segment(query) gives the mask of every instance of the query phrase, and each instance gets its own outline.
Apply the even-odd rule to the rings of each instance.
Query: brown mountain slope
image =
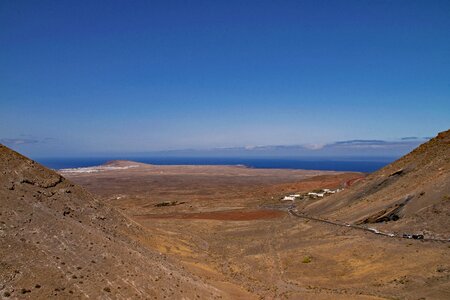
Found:
[[[350,188],[340,193],[313,203],[302,209],[306,214],[358,224],[371,224],[370,226],[398,232],[423,232],[427,237],[444,238],[450,238],[450,130],[441,133],[428,142],[423,144],[410,153],[393,163],[368,176]]]
[[[57,174],[5,147],[0,144],[0,297],[46,299],[51,296],[85,298],[148,298],[154,299],[167,298],[195,298],[199,296],[210,298],[218,297],[220,292],[181,268],[175,267],[165,256],[143,247],[138,241],[144,240],[150,233],[123,216],[115,210],[96,201],[89,193]]]

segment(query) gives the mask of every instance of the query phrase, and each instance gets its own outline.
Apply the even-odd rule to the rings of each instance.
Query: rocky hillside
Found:
[[[410,153],[391,164],[370,175],[350,188],[340,193],[313,203],[302,209],[307,214],[356,224],[370,224],[370,226],[392,231],[403,232],[420,232],[429,237],[436,238],[450,238],[450,129],[420,146]]]
[[[52,296],[83,298],[87,297],[107,299],[144,298],[148,299],[177,298],[212,298],[219,296],[219,292],[196,277],[170,262],[168,258],[145,247],[145,240],[150,234],[115,210],[95,200],[89,193],[57,174],[5,147],[0,144],[0,298],[15,298],[46,299]]]

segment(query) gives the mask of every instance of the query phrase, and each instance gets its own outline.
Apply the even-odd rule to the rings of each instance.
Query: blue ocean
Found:
[[[134,161],[158,165],[242,165],[253,168],[270,168],[293,169],[320,170],[347,171],[353,171],[370,173],[375,171],[394,161],[396,157],[362,158],[314,158],[250,158],[224,157],[98,157],[84,158],[41,158],[35,160],[45,166],[53,169],[72,168],[94,166],[101,165],[108,161],[117,159]]]

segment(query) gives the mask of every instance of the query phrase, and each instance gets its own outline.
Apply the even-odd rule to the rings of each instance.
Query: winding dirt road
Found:
[[[427,238],[420,234],[401,234],[382,232],[374,228],[360,226],[351,224],[343,223],[312,217],[298,213],[295,208],[293,204],[288,208],[288,213],[295,217],[314,221],[342,227],[350,228],[360,230],[387,237],[396,238],[401,238],[419,240],[424,241],[443,242],[445,243],[450,242],[450,239],[445,239]]]

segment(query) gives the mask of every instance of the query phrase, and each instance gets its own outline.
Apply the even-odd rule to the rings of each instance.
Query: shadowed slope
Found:
[[[302,209],[307,214],[359,224],[365,224],[376,223],[380,226],[391,230],[414,231],[422,231],[430,237],[436,237],[449,238],[450,232],[450,130],[441,133],[428,142],[423,144],[410,153],[393,163],[370,175],[363,180],[357,183],[351,188],[333,196],[320,200]]]

